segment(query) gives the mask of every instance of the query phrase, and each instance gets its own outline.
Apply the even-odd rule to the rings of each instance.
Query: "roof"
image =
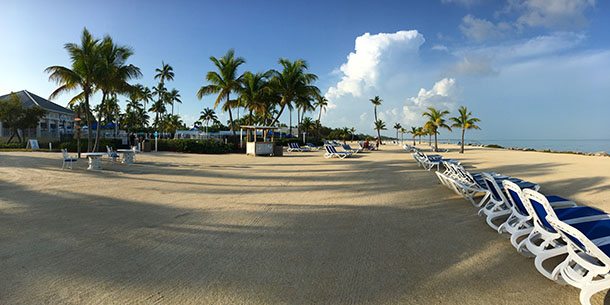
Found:
[[[58,112],[70,115],[74,115],[73,111],[50,101],[32,93],[26,90],[21,90],[23,91],[14,92],[24,106],[30,108],[28,107],[38,106],[48,111],[54,112]],[[12,93],[0,96],[0,100],[4,100],[9,98]]]
[[[269,126],[257,126],[245,125],[241,125],[240,128],[245,129],[279,129],[279,127]]]

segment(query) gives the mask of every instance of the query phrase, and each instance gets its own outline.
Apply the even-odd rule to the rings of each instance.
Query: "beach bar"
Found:
[[[240,127],[240,147],[243,148],[244,140],[244,134],[246,138],[246,154],[254,156],[279,156],[283,155],[282,147],[280,146],[278,150],[275,146],[273,130],[277,130],[277,127],[267,126],[257,126],[245,125]],[[258,134],[260,131],[260,139]]]

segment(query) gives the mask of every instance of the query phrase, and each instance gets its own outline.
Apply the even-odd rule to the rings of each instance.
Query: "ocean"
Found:
[[[567,151],[574,152],[582,152],[586,153],[605,152],[610,153],[610,139],[593,139],[571,140],[544,139],[526,140],[470,140],[466,139],[465,143],[482,144],[488,145],[493,144],[508,148],[531,148],[537,150]],[[461,140],[452,139],[450,143],[456,143]]]

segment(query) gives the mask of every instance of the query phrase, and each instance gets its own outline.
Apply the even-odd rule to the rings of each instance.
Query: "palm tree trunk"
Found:
[[[414,136],[413,138],[413,143],[414,147],[416,145],[416,141]],[[420,139],[421,139],[421,138],[420,137]]]
[[[233,119],[232,114],[231,108],[229,106],[228,110],[230,122],[230,130],[233,132],[233,136],[236,136],[236,131],[235,131]],[[229,103],[230,99],[230,93],[228,93],[227,96],[227,103]]]
[[[460,153],[464,154],[464,142],[465,134],[465,130],[466,129],[462,128],[461,141],[461,148]]]
[[[435,151],[438,151],[438,143],[437,139],[437,135],[436,131],[434,135],[435,145]]]
[[[320,122],[322,113],[322,107],[320,107],[319,117],[318,118],[318,122]]]
[[[376,121],[378,120],[377,115],[377,107],[375,104],[374,109],[375,122]]]
[[[275,119],[273,119],[272,123],[269,125],[272,126],[277,123],[277,122],[282,114],[286,106],[286,104],[282,104],[282,106],[278,114]]]
[[[106,95],[105,91],[102,94],[102,99],[100,105],[100,110],[98,114],[97,125],[95,140],[94,146],[92,151],[94,152],[98,150],[98,146],[99,140],[101,133],[101,122],[104,106]]]
[[[91,125],[92,125],[92,122],[90,114],[89,94],[85,92],[85,112],[88,129],[87,147],[87,151],[90,152],[92,151],[92,139],[93,137]]]
[[[380,129],[377,129],[378,137],[378,144],[380,145],[382,144],[381,139],[380,133]]]
[[[300,110],[301,109],[297,108],[297,121],[296,130],[297,128],[296,134],[298,138],[299,135],[300,119]]]

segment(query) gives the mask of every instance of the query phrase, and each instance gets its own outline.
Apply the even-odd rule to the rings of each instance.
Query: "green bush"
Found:
[[[158,151],[166,151],[186,153],[211,154],[221,154],[233,152],[233,144],[224,144],[224,142],[212,139],[201,140],[189,139],[158,139]]]
[[[98,144],[99,148],[99,151],[106,152],[106,146],[114,147],[112,148],[116,149],[122,147],[122,140],[118,139],[100,139]],[[72,140],[68,142],[57,143],[53,143],[53,148],[66,149],[70,152],[77,152],[77,140]],[[83,152],[87,151],[87,139],[81,139],[80,144],[82,153]],[[47,146],[48,148],[48,143]]]
[[[26,143],[21,143],[13,142],[11,143],[0,143],[0,149],[23,149],[26,147]]]

